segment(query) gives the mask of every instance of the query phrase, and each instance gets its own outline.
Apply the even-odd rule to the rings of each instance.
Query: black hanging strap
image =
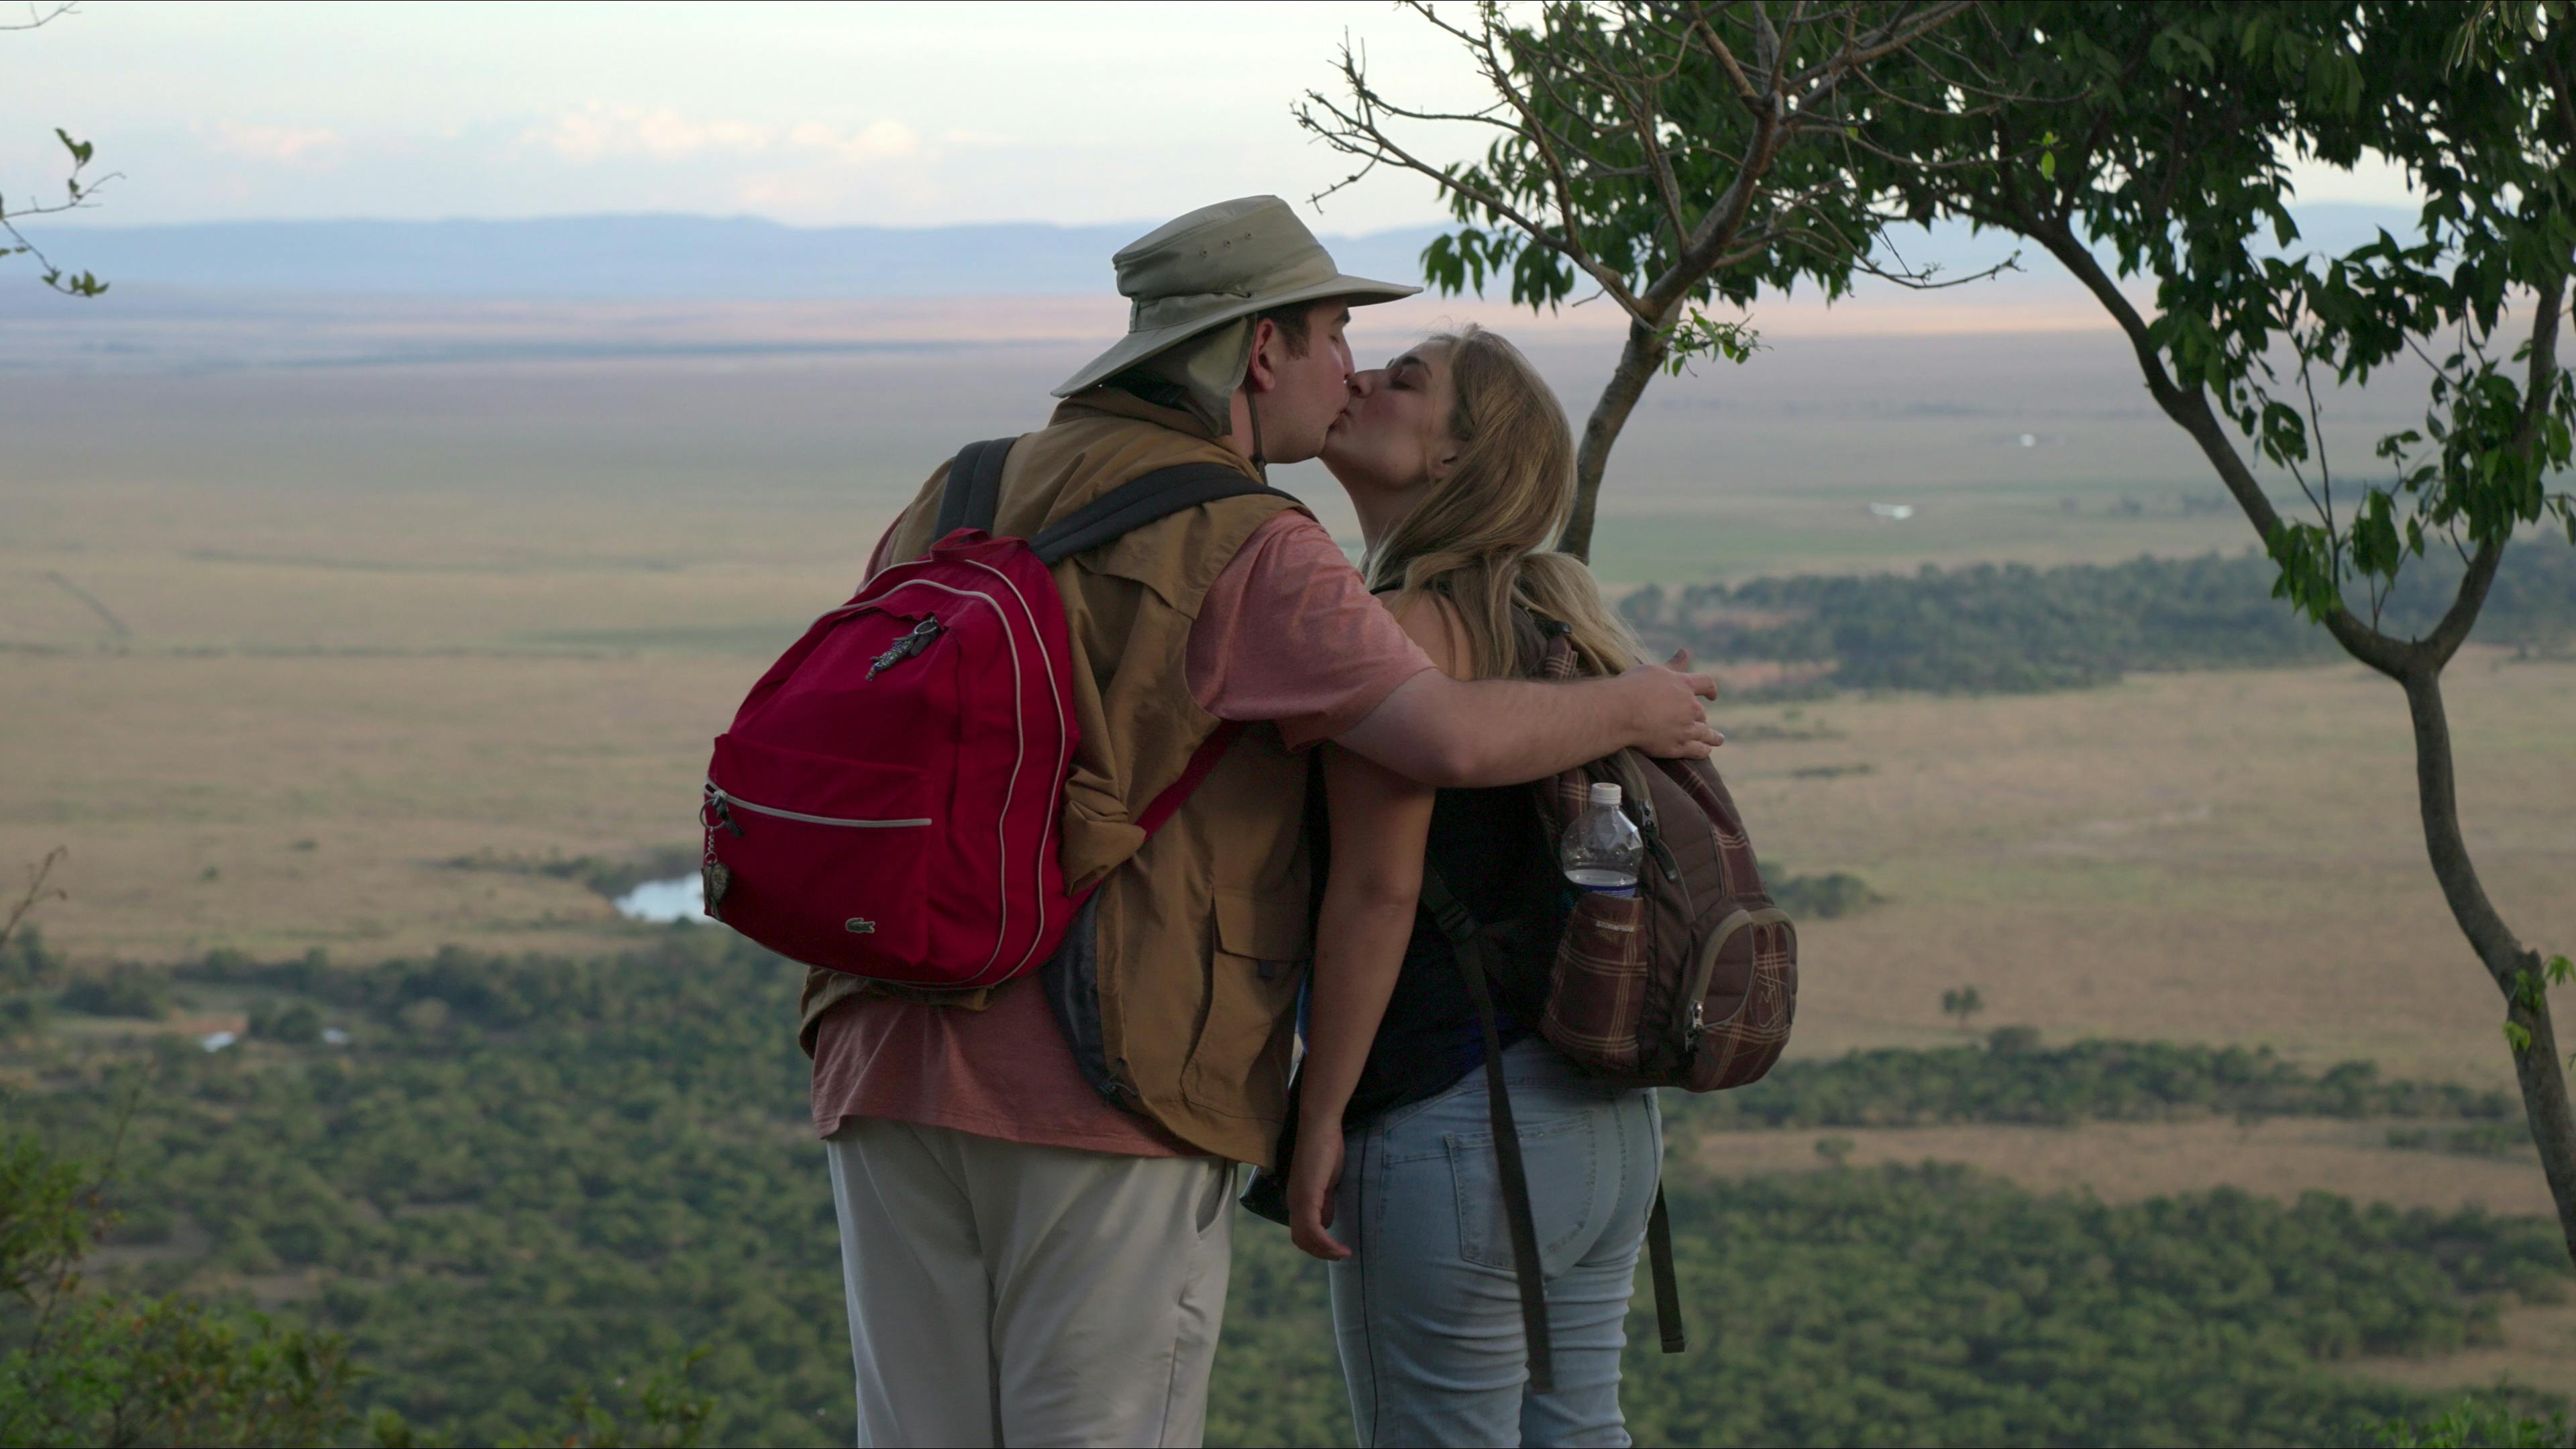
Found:
[[[1497,1019],[1487,979],[1484,959],[1488,943],[1476,928],[1472,917],[1448,889],[1438,871],[1426,862],[1420,897],[1451,942],[1482,1031],[1492,1131],[1500,1167],[1508,1233],[1513,1249],[1533,1393],[1553,1393],[1552,1346],[1531,1196],[1505,1079]]]
[[[1647,1226],[1647,1238],[1662,1353],[1679,1354],[1687,1348],[1687,1339],[1679,1308],[1679,1291],[1673,1253],[1669,1216],[1662,1184],[1659,1179]]]
[[[1485,968],[1493,940],[1446,885],[1438,870],[1426,861],[1420,897],[1453,949],[1484,1036],[1491,1120],[1501,1172],[1508,1231],[1512,1239],[1534,1391],[1551,1392],[1552,1369],[1543,1282],[1538,1259],[1533,1208],[1502,1067],[1498,1024]],[[1659,1180],[1646,1231],[1661,1349],[1666,1354],[1681,1354],[1687,1347],[1665,1197]]]

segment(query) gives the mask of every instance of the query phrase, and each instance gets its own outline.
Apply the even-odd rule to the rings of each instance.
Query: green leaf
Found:
[[[2531,1046],[2531,1036],[2528,1030],[2517,1023],[2509,1021],[2503,1024],[2504,1036],[2511,1050],[2518,1056],[2528,1051]]]
[[[2511,1003],[2527,1011],[2537,1012],[2541,1006],[2545,987],[2542,977],[2537,973],[2527,970],[2516,973],[2511,979],[2508,994]]]

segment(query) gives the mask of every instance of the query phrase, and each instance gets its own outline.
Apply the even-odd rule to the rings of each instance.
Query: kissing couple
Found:
[[[977,465],[991,535],[1026,538],[1156,469],[1213,464],[1250,482],[1051,564],[1065,606],[1078,734],[1057,838],[1067,888],[1095,888],[1045,972],[994,987],[928,991],[820,969],[808,977],[800,1025],[840,1228],[861,1444],[1198,1444],[1224,1311],[1238,1163],[1249,1164],[1301,1249],[1329,1263],[1333,1325],[1360,1444],[1626,1444],[1617,1387],[1630,1285],[1660,1176],[1660,1121],[1652,1091],[1589,1078],[1537,1035],[1537,1002],[1570,890],[1525,784],[1626,749],[1697,759],[1719,742],[1703,711],[1714,680],[1649,662],[1579,561],[1548,548],[1572,507],[1575,452],[1562,406],[1516,346],[1476,326],[1426,337],[1380,367],[1357,368],[1344,335],[1352,310],[1420,290],[1344,274],[1283,201],[1255,196],[1191,211],[1115,254],[1130,332],[1059,387],[1052,416]],[[1532,1193],[1554,1385],[1535,1391],[1488,1121],[1487,1041],[1498,1044]],[[1426,867],[1478,921],[1516,923],[1494,956],[1495,1036],[1484,1033],[1449,940],[1422,904]],[[1320,459],[1352,499],[1367,545],[1358,568],[1299,502],[1263,483],[1268,465]],[[928,555],[967,480],[941,467],[881,540],[869,573]],[[1570,640],[1584,679],[1534,680],[1519,620],[1533,615]]]

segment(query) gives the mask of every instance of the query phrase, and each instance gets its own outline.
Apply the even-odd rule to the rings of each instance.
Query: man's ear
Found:
[[[1256,395],[1273,391],[1278,384],[1278,370],[1270,355],[1278,336],[1277,324],[1268,318],[1256,318],[1252,339],[1251,352],[1244,385]]]

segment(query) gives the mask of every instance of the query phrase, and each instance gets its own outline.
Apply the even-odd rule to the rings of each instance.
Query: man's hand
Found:
[[[1618,676],[1622,685],[1630,689],[1634,702],[1632,745],[1649,755],[1664,758],[1706,758],[1725,739],[1708,722],[1700,700],[1715,698],[1719,689],[1713,675],[1688,673],[1689,651],[1683,648],[1664,665],[1640,665]]]
[[[1371,714],[1336,738],[1336,742],[1404,777],[1436,788],[1483,788],[1531,782],[1633,746],[1662,758],[1705,758],[1723,738],[1708,725],[1700,700],[1716,696],[1715,677],[1686,673],[1686,650],[1666,665],[1643,665],[1616,677],[1561,682],[1515,679],[1458,681],[1436,668],[1424,669],[1396,688]]]

